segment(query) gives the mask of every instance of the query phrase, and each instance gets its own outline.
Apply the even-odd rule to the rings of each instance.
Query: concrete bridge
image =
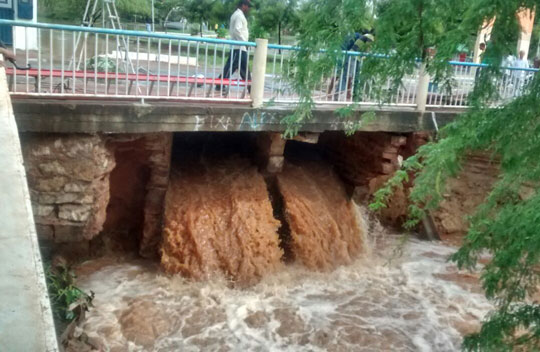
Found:
[[[7,118],[0,126],[0,136],[5,147],[0,177],[5,189],[1,213],[11,231],[0,234],[2,256],[11,266],[1,265],[2,282],[9,284],[0,288],[0,298],[5,309],[0,310],[0,345],[12,350],[53,351],[56,347],[36,237],[36,228],[41,243],[50,243],[77,255],[86,251],[90,241],[104,229],[108,199],[120,192],[115,187],[115,165],[128,170],[146,170],[148,181],[133,184],[146,193],[140,209],[144,222],[138,250],[141,255],[151,257],[157,242],[163,198],[167,187],[173,133],[194,132],[254,132],[258,153],[262,154],[267,172],[274,173],[283,165],[285,142],[279,135],[286,127],[281,120],[293,112],[298,98],[287,79],[291,69],[289,63],[297,48],[268,44],[261,39],[255,43],[140,32],[0,20],[0,25],[19,26],[30,40],[19,41],[30,43],[16,53],[18,62],[32,64],[31,70],[0,69],[0,109]],[[377,118],[360,128],[360,132],[373,132],[373,139],[369,134],[357,135],[353,143],[344,142],[340,135],[327,134],[324,143],[344,178],[356,186],[366,188],[395,170],[401,153],[414,152],[416,132],[435,131],[448,123],[466,108],[468,95],[474,87],[475,75],[485,66],[465,63],[450,62],[455,71],[455,88],[450,92],[439,91],[427,74],[418,67],[389,98],[387,104],[380,106],[368,83],[355,79],[362,62],[361,53],[346,53],[343,62],[335,66],[334,74],[324,78],[312,93],[316,105],[311,120],[301,126],[299,140],[309,140],[310,135],[350,129],[362,113],[373,111]],[[252,65],[252,79],[219,78],[231,48],[246,46]],[[523,70],[498,82],[502,103],[518,95],[535,70]],[[351,104],[355,93],[362,97],[359,106],[348,119],[336,115],[336,108]],[[358,172],[356,155],[363,153],[361,162],[375,170],[370,176]],[[22,156],[24,155],[30,190],[26,186]],[[21,152],[18,132],[24,137]],[[126,44],[121,49],[118,45],[119,40]]]
[[[32,98],[60,100],[91,100],[114,106],[119,101],[137,102],[141,104],[171,102],[187,104],[192,103],[209,107],[218,104],[246,104],[258,109],[271,105],[286,110],[288,105],[296,103],[299,98],[289,79],[295,74],[294,59],[297,47],[269,44],[264,40],[246,42],[158,33],[0,20],[0,25],[17,27],[24,37],[17,42],[28,43],[16,52],[18,65],[32,65],[27,71],[7,67],[10,91],[14,98]],[[458,111],[466,109],[468,96],[473,89],[478,74],[484,69],[486,65],[462,62],[448,62],[454,73],[451,89],[440,89],[419,64],[412,68],[411,73],[403,78],[396,91],[389,83],[375,87],[371,81],[361,81],[359,77],[366,54],[355,52],[344,52],[342,61],[337,62],[332,73],[323,77],[312,89],[311,96],[318,109],[327,110],[331,107],[353,104],[353,95],[360,98],[356,103],[364,109],[377,108],[380,103],[380,94],[384,95],[384,107],[392,110],[405,111],[447,110]],[[503,77],[496,82],[501,105],[522,93],[523,88],[537,70],[507,67]],[[246,48],[249,62],[244,78],[237,74],[226,78],[222,77],[227,59],[232,50]]]
[[[93,101],[45,99],[13,99],[13,105],[18,126],[21,132],[90,133],[145,133],[168,132],[258,132],[262,131],[283,132],[286,127],[281,120],[294,112],[294,105],[284,105],[255,109],[246,104],[238,104],[153,101],[143,104],[126,101]],[[376,112],[376,119],[360,128],[361,131],[402,132],[434,131],[450,122],[458,112],[451,109],[435,109],[421,113],[410,107],[361,108],[357,109],[350,118],[343,119],[335,115],[335,105],[320,105],[313,112],[313,119],[301,126],[300,131],[318,133],[326,131],[341,131],[350,129],[363,112],[372,111]]]
[[[9,66],[6,70],[16,118],[21,131],[76,133],[135,133],[201,131],[284,131],[283,118],[291,114],[298,99],[289,79],[294,73],[293,60],[297,47],[269,44],[264,40],[245,42],[168,34],[1,20],[0,25],[16,27],[26,37],[17,41],[28,44],[16,51],[18,65],[31,65],[30,70],[19,70]],[[397,91],[391,90],[388,82],[385,102],[382,106],[371,82],[360,82],[357,75],[361,70],[365,54],[346,51],[342,62],[337,62],[333,74],[323,77],[312,91],[315,107],[312,120],[301,126],[301,132],[316,132],[346,130],[366,111],[375,111],[377,118],[371,123],[360,128],[364,131],[406,132],[437,130],[466,108],[468,95],[474,88],[475,78],[486,65],[460,62],[448,62],[455,74],[451,90],[441,90],[420,65],[404,78]],[[497,81],[501,105],[520,94],[524,86],[537,70],[506,68],[504,77]],[[247,48],[249,63],[245,80],[238,74],[226,79],[221,77],[225,62],[232,49]],[[336,109],[353,103],[353,95],[361,97],[357,109],[350,118],[341,118],[334,113]]]

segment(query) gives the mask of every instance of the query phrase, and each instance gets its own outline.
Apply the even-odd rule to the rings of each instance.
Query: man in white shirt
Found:
[[[525,58],[524,60],[525,52],[520,50],[519,55],[519,59],[516,59],[511,66],[517,70],[512,70],[512,78],[514,86],[514,95],[516,96],[521,95],[523,90],[528,73],[529,72],[523,69],[529,69],[529,63]]]
[[[251,72],[248,72],[248,61],[247,46],[233,46],[227,61],[219,78],[227,79],[240,68],[240,75],[243,80],[251,81]],[[232,40],[246,42],[249,40],[249,36],[248,23],[246,17],[252,5],[250,0],[241,0],[236,11],[231,15],[229,32]],[[221,91],[226,95],[229,89],[225,89]],[[222,89],[220,85],[216,85],[216,90]],[[250,86],[248,86],[248,91],[250,91]]]

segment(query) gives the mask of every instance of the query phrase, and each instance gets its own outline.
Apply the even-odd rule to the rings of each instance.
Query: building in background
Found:
[[[526,52],[525,53],[524,59],[527,60],[528,56],[533,27],[534,24],[535,12],[528,9],[519,12],[518,17],[521,29],[516,52],[518,56],[520,51]]]
[[[481,44],[483,43],[487,46],[488,41],[490,40],[492,30],[495,20],[493,19],[489,21],[484,21],[484,22],[478,33],[475,45],[473,57],[473,63],[480,63],[481,59],[481,55],[483,54],[483,50],[481,50]]]
[[[3,19],[37,22],[37,0],[0,0],[0,18]],[[0,26],[0,39],[7,45],[12,46],[16,49],[33,49],[37,48],[37,30],[33,28],[17,27],[5,26]]]
[[[524,59],[527,60],[528,56],[533,27],[534,24],[535,12],[529,9],[525,9],[517,13],[517,15],[521,29],[514,57],[518,55],[520,51],[524,51],[525,55]],[[492,19],[492,20],[484,22],[478,33],[475,45],[473,60],[473,62],[478,63],[480,62],[481,55],[483,52],[480,48],[481,43],[489,44],[492,29],[496,19]]]

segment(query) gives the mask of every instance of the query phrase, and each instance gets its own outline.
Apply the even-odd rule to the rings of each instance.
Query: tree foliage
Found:
[[[87,2],[87,0],[43,0],[39,2],[40,10],[47,18],[50,18],[62,20],[68,20],[77,22],[81,22]],[[151,13],[151,8],[150,1],[146,0],[117,0],[116,3],[117,8],[121,17],[125,19],[131,19],[135,16],[140,16],[149,17]]]
[[[281,44],[281,34],[283,30],[291,29],[296,20],[298,1],[296,0],[267,0],[263,1],[255,2],[256,6],[253,16],[252,35],[255,38],[268,38],[273,33],[278,33],[278,43]]]
[[[436,82],[451,91],[452,69],[446,62],[456,55],[461,44],[470,42],[484,21],[495,19],[494,28],[483,60],[491,65],[479,72],[473,93],[469,97],[469,109],[440,132],[439,139],[420,148],[416,155],[405,161],[403,168],[376,195],[372,209],[382,208],[394,189],[414,175],[414,185],[410,192],[410,218],[406,225],[413,228],[429,210],[436,209],[442,199],[447,179],[458,174],[468,154],[475,151],[488,151],[500,164],[499,178],[485,201],[470,218],[468,234],[463,245],[451,259],[461,268],[475,268],[481,253],[491,253],[492,260],[482,268],[481,280],[487,296],[497,307],[485,320],[480,331],[464,338],[463,349],[471,351],[485,351],[540,350],[540,306],[536,301],[539,292],[540,256],[540,157],[540,75],[536,75],[521,96],[503,106],[493,107],[498,95],[497,85],[505,71],[500,68],[503,57],[514,53],[519,30],[516,14],[524,8],[535,9],[540,4],[539,0],[456,0],[391,0],[380,2],[374,11],[370,6],[372,2],[357,0],[313,0],[299,22],[299,51],[294,58],[292,84],[302,99],[296,113],[286,118],[289,134],[293,134],[310,118],[313,105],[311,92],[321,79],[330,75],[336,64],[343,56],[339,47],[346,35],[362,28],[374,27],[376,35],[371,54],[363,59],[361,79],[370,81],[378,90],[380,102],[384,102],[406,75],[423,64]],[[388,78],[393,82],[390,90],[384,88]]]

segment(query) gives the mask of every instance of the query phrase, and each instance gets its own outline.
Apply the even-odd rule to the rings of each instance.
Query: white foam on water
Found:
[[[329,273],[311,272],[297,265],[287,266],[281,272],[266,278],[256,286],[245,289],[233,288],[226,280],[217,279],[206,282],[191,282],[178,277],[168,277],[161,274],[154,264],[135,261],[113,263],[78,279],[82,289],[95,291],[94,307],[81,327],[87,335],[100,342],[104,350],[125,351],[412,351],[459,351],[463,332],[475,328],[491,306],[478,288],[478,284],[466,279],[446,258],[456,250],[441,244],[410,240],[405,246],[402,256],[387,264],[397,237],[389,236],[379,242],[371,255]],[[127,312],[135,313],[136,319],[122,325],[120,317]],[[151,305],[150,312],[145,304]]]

